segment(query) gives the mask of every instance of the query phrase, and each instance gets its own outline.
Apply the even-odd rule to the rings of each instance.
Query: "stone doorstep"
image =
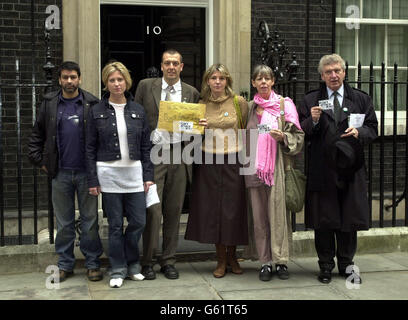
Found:
[[[53,244],[45,243],[37,245],[10,246],[0,247],[0,274],[6,274],[32,272],[45,272],[47,266],[52,265],[57,263],[57,257]],[[390,252],[408,252],[408,227],[396,227],[392,228],[374,228],[369,231],[358,231],[358,245],[357,254],[389,253]],[[298,231],[293,234],[292,257],[316,257],[314,245],[314,231]],[[215,259],[215,251],[204,249],[206,250],[193,250],[186,252],[179,252],[177,255],[177,261],[202,261]],[[74,251],[77,258],[77,267],[83,267],[84,263],[83,257],[77,246]],[[108,259],[104,253],[101,258],[103,267],[108,267]],[[239,248],[237,251],[238,257],[242,257],[243,249]]]

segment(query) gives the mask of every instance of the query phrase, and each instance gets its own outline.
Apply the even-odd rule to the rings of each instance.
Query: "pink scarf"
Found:
[[[274,185],[274,174],[277,145],[277,141],[269,134],[260,134],[258,136],[256,160],[257,175],[263,182],[269,186]],[[273,90],[268,100],[263,99],[258,93],[254,97],[255,104],[264,109],[260,123],[261,124],[269,124],[272,129],[278,129],[278,119],[280,116],[280,97]],[[286,122],[292,122],[297,128],[301,130],[296,107],[290,98],[285,98],[284,102],[285,118]]]

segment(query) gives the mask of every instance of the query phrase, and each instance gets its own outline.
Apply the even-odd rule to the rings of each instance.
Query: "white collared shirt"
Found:
[[[174,93],[170,93],[171,99],[171,101],[180,102],[182,102],[182,92],[181,81],[179,78],[178,82],[173,85],[175,91]],[[167,83],[163,77],[162,79],[162,83],[161,100],[163,100],[164,101],[166,96],[167,90],[166,90],[169,85]]]
[[[343,99],[344,95],[344,84],[342,84],[342,86],[337,90],[338,96],[337,94],[337,98],[339,102],[340,106],[342,106]],[[327,86],[327,91],[329,99],[328,100],[333,104],[334,99],[334,95],[332,94],[335,92],[328,87]]]
[[[338,92],[337,98],[339,102],[340,106],[342,106],[343,99],[344,95],[344,84],[342,84],[342,86],[337,90],[337,94]],[[330,88],[326,86],[327,92],[329,98],[328,99],[333,105],[334,103],[334,94],[333,96],[334,91],[330,89]],[[320,121],[314,122],[313,120],[313,125],[316,126],[319,122]]]

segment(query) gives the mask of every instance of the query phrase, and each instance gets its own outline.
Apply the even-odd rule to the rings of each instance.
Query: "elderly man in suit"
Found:
[[[171,49],[165,51],[162,56],[161,67],[163,78],[155,78],[145,79],[139,82],[135,95],[135,101],[144,106],[147,115],[150,128],[153,132],[153,144],[170,145],[170,163],[155,164],[154,171],[154,180],[157,185],[157,191],[161,202],[147,209],[147,219],[143,237],[143,247],[142,272],[146,280],[152,280],[156,278],[153,260],[157,250],[162,216],[163,216],[163,235],[162,254],[159,261],[161,267],[160,271],[169,279],[176,279],[180,276],[174,265],[176,261],[175,256],[178,241],[179,223],[188,177],[191,183],[191,167],[183,163],[179,164],[173,163],[173,149],[177,144],[181,144],[181,137],[175,134],[171,135],[169,142],[167,137],[156,130],[158,120],[160,99],[180,102],[197,103],[199,99],[199,92],[193,87],[181,81],[180,76],[184,66],[181,54],[175,50]]]
[[[357,231],[369,229],[369,208],[367,196],[366,175],[364,165],[363,145],[370,143],[377,137],[377,131],[378,123],[371,98],[365,92],[349,86],[345,80],[345,62],[339,55],[334,54],[321,57],[318,69],[323,81],[320,88],[307,93],[299,108],[299,117],[301,126],[305,133],[305,144],[307,148],[307,190],[305,205],[305,223],[307,228],[315,229],[315,245],[319,260],[320,273],[317,279],[323,283],[329,283],[331,279],[331,273],[335,266],[334,258],[336,255],[339,274],[356,283],[361,283],[361,277],[357,274],[353,274],[353,260],[357,247]],[[360,124],[350,120],[357,116],[363,119]],[[333,107],[328,109],[322,107],[325,102]]]

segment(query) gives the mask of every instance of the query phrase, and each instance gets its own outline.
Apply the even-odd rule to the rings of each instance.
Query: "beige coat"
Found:
[[[285,198],[285,175],[283,153],[290,155],[296,155],[301,151],[304,141],[304,132],[298,129],[294,124],[287,122],[284,127],[285,139],[285,144],[278,143],[278,147],[276,155],[274,178],[274,185],[270,187],[266,185],[258,178],[256,174],[245,176],[245,183],[250,197],[252,214],[248,215],[248,220],[249,228],[254,228],[250,232],[250,248],[255,240],[259,260],[264,263],[269,261],[285,264],[289,258],[289,242],[291,242],[291,231],[290,216],[286,209]],[[258,119],[256,113],[256,105],[252,100],[249,104],[249,111],[247,125],[247,140],[246,147],[248,155],[250,150],[249,129],[257,129]],[[246,250],[246,256],[254,258],[256,255],[253,250]],[[255,237],[251,239],[251,234]],[[257,139],[253,142],[257,143]]]

